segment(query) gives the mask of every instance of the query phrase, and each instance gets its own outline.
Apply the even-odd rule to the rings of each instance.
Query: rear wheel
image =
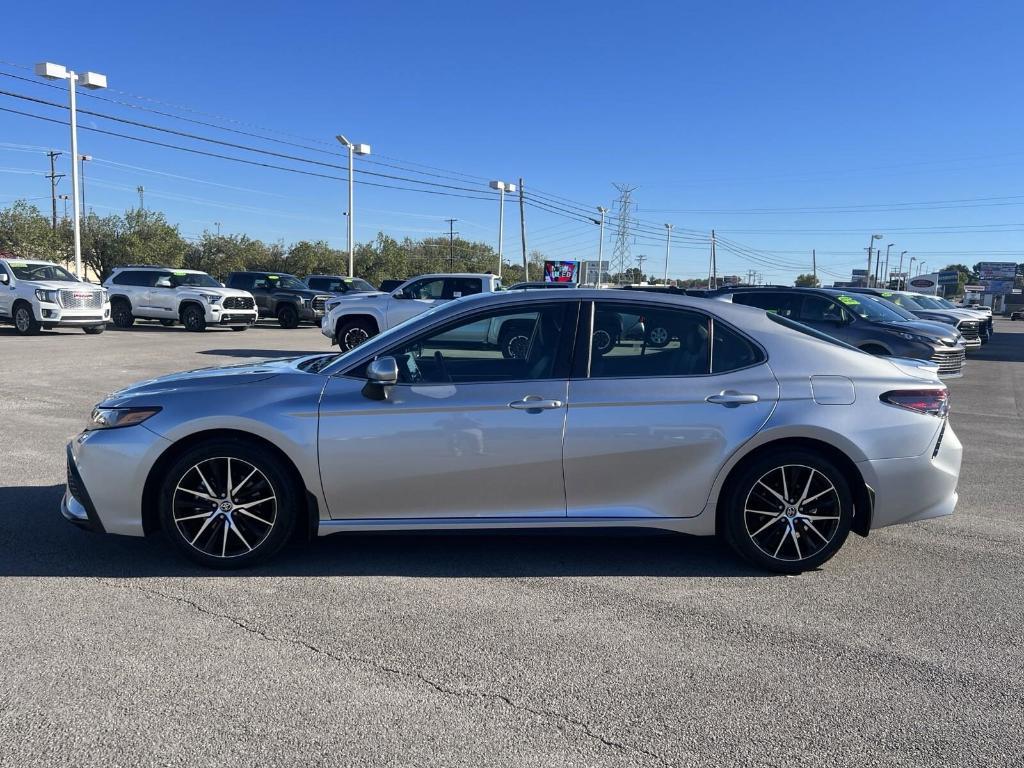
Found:
[[[206,330],[206,323],[204,310],[197,305],[191,304],[186,306],[181,315],[182,322],[187,331],[200,332]]]
[[[34,317],[31,306],[25,302],[20,302],[14,306],[13,319],[16,332],[21,335],[35,335],[39,333],[41,328],[40,324]]]
[[[656,348],[661,348],[666,346],[671,339],[671,335],[667,328],[663,326],[655,326],[650,329],[647,334],[646,342],[648,346]]]
[[[532,326],[520,326],[502,330],[499,341],[499,346],[505,359],[526,359],[529,349],[532,332]]]
[[[238,332],[245,331],[248,329],[248,326],[232,326],[230,330]]]
[[[95,335],[100,334],[104,332],[106,327],[105,325],[97,325],[93,326],[84,327],[83,329],[86,334]]]
[[[286,304],[279,308],[277,312],[277,316],[280,327],[286,329],[293,329],[298,327],[300,321],[299,314],[296,308],[290,304]]]
[[[347,351],[356,347],[377,334],[378,330],[371,322],[365,319],[356,319],[344,323],[340,323],[336,335],[338,344],[341,351]]]
[[[849,533],[853,512],[852,494],[845,477],[834,465],[812,453],[800,450],[789,450],[767,455],[755,461],[737,477],[719,510],[723,517],[721,529],[730,546],[742,556],[759,567],[783,573],[796,573],[816,568],[831,558],[841,548]]]
[[[300,509],[301,490],[280,462],[266,451],[239,440],[213,440],[193,448],[180,457],[168,471],[160,492],[160,517],[163,530],[177,548],[194,561],[208,567],[226,569],[246,567],[268,559],[279,551],[292,532]]]
[[[132,327],[135,321],[130,304],[127,300],[119,299],[112,302],[112,320],[116,328],[126,329]]]

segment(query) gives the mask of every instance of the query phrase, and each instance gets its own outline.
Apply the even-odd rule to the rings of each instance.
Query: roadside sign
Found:
[[[956,270],[947,270],[938,272],[938,285],[958,285],[960,273]]]
[[[544,262],[544,282],[573,283],[577,281],[578,274],[579,262],[575,261],[552,261],[548,260]]]
[[[1017,263],[1013,262],[981,262],[978,266],[978,274],[982,281],[999,280],[1013,280],[1016,274]]]
[[[991,294],[1002,295],[1011,294],[1014,286],[1014,279],[997,280],[993,279],[985,281],[985,292]]]

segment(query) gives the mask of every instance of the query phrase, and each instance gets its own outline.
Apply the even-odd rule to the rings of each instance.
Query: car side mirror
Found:
[[[411,294],[405,290],[397,290],[392,293],[392,297],[396,299],[408,299],[412,298]]]
[[[9,284],[9,275],[4,272],[0,272],[0,284],[6,285]]]
[[[369,363],[366,370],[367,381],[363,388],[362,392],[367,398],[375,400],[387,400],[389,388],[398,382],[399,371],[397,362],[394,357],[386,356],[374,360]]]

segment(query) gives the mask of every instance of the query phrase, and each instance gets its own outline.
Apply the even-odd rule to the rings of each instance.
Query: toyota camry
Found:
[[[851,531],[864,537],[882,527],[950,514],[955,507],[962,448],[948,421],[948,393],[931,362],[872,356],[810,328],[759,309],[675,295],[584,289],[573,291],[520,291],[469,297],[433,308],[345,353],[193,371],[145,381],[112,394],[95,408],[85,429],[67,445],[67,489],[61,505],[64,517],[83,528],[138,537],[162,531],[181,552],[206,567],[231,568],[252,565],[273,556],[292,535],[394,530],[648,527],[724,538],[738,554],[765,569],[792,573],[819,566],[840,550]],[[637,317],[665,332],[657,345],[610,331]]]

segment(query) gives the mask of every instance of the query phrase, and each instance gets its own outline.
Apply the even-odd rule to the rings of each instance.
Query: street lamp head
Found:
[[[341,144],[346,147],[350,146],[351,142],[343,135],[338,134],[340,135],[336,135],[336,140]]]
[[[667,230],[670,230],[674,228],[674,224],[669,223],[665,223],[664,225]]]
[[[880,234],[873,234],[872,237],[873,240],[879,240],[883,239],[884,235]]]
[[[34,68],[35,74],[51,80],[63,79],[67,79],[69,75],[65,66],[48,62],[42,62],[36,64]]]
[[[607,213],[607,208],[603,206],[597,206],[597,209],[599,213],[603,214]]]
[[[87,88],[95,90],[107,88],[107,79],[105,75],[93,72],[86,72],[79,76],[79,84]]]
[[[93,160],[93,156],[87,154],[84,154],[80,155],[80,160],[85,161],[91,161]]]
[[[506,186],[505,182],[493,180],[489,182],[490,188],[500,191],[506,191]]]
[[[369,144],[362,143],[364,144],[356,144],[353,149],[356,155],[371,155],[371,148]]]

